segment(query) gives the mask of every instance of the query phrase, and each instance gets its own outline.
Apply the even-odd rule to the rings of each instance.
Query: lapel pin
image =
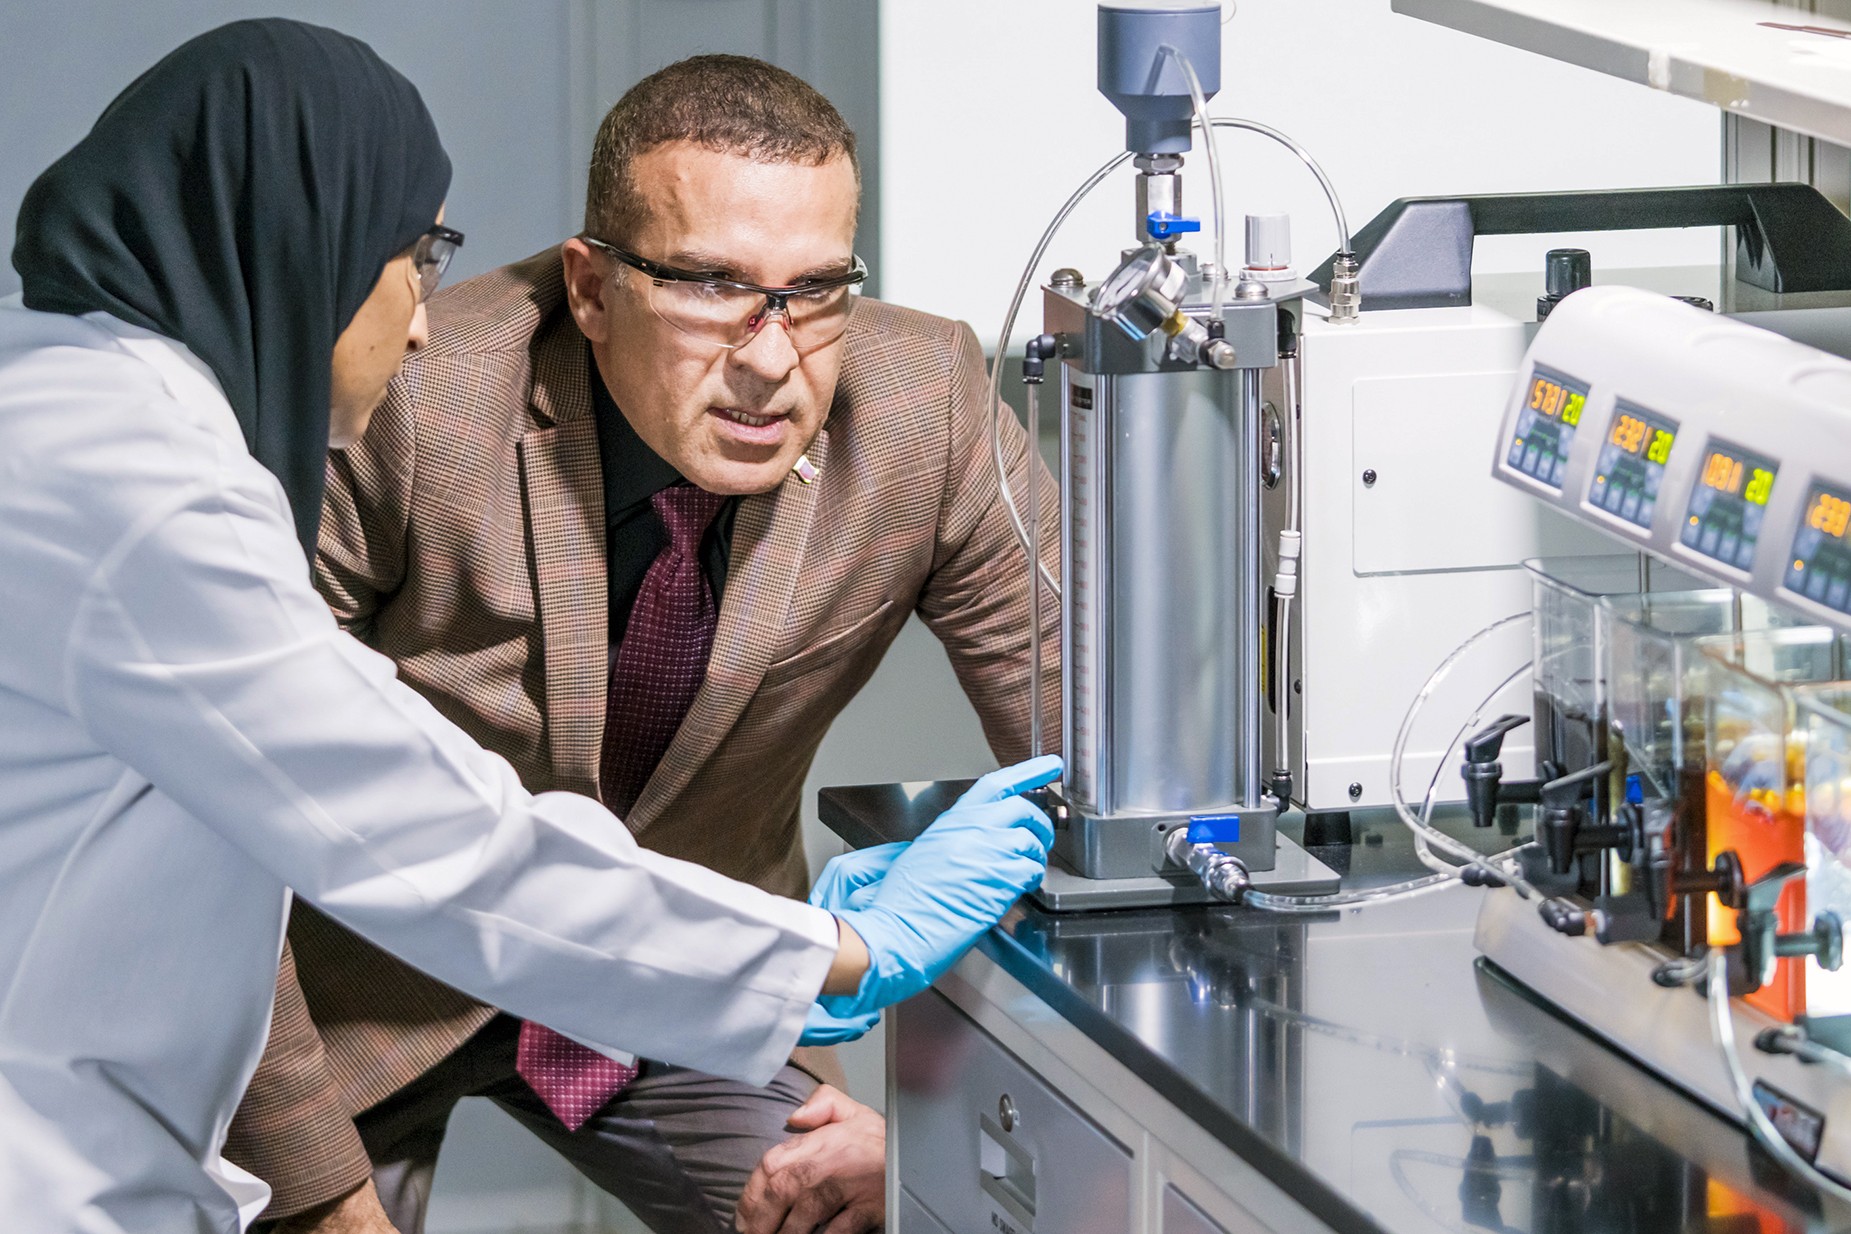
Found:
[[[819,473],[818,469],[808,458],[806,453],[799,457],[793,467],[793,472],[801,482],[806,485],[813,484]]]

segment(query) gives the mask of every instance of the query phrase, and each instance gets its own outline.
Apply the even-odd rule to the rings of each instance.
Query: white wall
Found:
[[[1323,163],[1356,230],[1397,197],[1450,193],[1560,190],[1714,182],[1720,175],[1720,124],[1712,108],[1390,13],[1387,0],[1239,0],[1239,13],[1224,27],[1222,89],[1209,110],[1263,121],[1293,136]],[[1123,121],[1095,87],[1095,5],[1089,0],[881,0],[883,296],[920,308],[969,320],[992,340],[1022,265],[1050,216],[1085,177],[1122,148]],[[1290,211],[1299,267],[1316,266],[1335,246],[1335,230],[1315,184],[1287,153],[1260,138],[1231,133],[1221,147],[1231,226],[1230,257],[1238,254],[1238,219],[1246,212]],[[1054,243],[1042,274],[1064,264],[1100,278],[1130,242],[1132,171],[1101,185]],[[1717,234],[1705,231],[1576,237],[1602,267],[1714,262]],[[1480,270],[1538,270],[1548,239],[1488,238],[1478,248]],[[1208,219],[1210,197],[1200,156],[1186,180],[1187,210]]]

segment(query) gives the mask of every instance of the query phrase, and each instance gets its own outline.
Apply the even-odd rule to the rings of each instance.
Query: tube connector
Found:
[[[1301,532],[1287,529],[1279,533],[1277,570],[1274,580],[1274,591],[1277,596],[1289,598],[1295,595],[1298,578],[1298,571],[1302,540]]]
[[[1044,379],[1046,361],[1059,357],[1060,351],[1059,341],[1055,335],[1044,333],[1027,340],[1024,348],[1023,379],[1026,384],[1040,384]]]
[[[1330,319],[1333,323],[1350,322],[1357,320],[1360,312],[1360,285],[1359,266],[1353,254],[1342,251],[1333,260],[1329,293]]]
[[[1187,869],[1215,899],[1238,904],[1251,886],[1251,878],[1245,864],[1237,858],[1222,852],[1211,843],[1191,843],[1188,826],[1176,826],[1165,840],[1165,856],[1173,863]]]

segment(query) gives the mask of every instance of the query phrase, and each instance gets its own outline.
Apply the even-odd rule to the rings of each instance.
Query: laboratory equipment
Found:
[[[1534,801],[1537,840],[1517,868],[1544,899],[1526,901],[1510,889],[1486,895],[1477,942],[1490,961],[1622,1049],[1765,1136],[1783,1159],[1851,1179],[1851,1056],[1846,1056],[1841,799],[1851,578],[1845,549],[1851,506],[1851,361],[1785,336],[1843,340],[1847,313],[1818,295],[1807,306],[1721,315],[1637,288],[1590,287],[1561,298],[1537,332],[1509,398],[1490,470],[1500,483],[1602,531],[1653,566],[1701,578],[1711,588],[1657,593],[1617,585],[1593,603],[1575,602],[1558,572],[1539,564],[1536,612],[1538,778],[1479,786],[1486,801]],[[1481,733],[1481,756],[1527,718],[1511,716]],[[1469,755],[1462,769],[1469,785],[1488,778]],[[1710,973],[1710,1007],[1692,990]]]
[[[1108,276],[1090,285],[1076,270],[1061,270],[1044,290],[1044,332],[1027,345],[1030,434],[1037,432],[1040,384],[1051,371],[1058,382],[1061,423],[1062,741],[1068,769],[1057,795],[1054,860],[1037,898],[1055,909],[1187,902],[1257,884],[1281,891],[1334,891],[1337,875],[1275,830],[1282,797],[1272,791],[1263,751],[1264,636],[1268,599],[1262,580],[1261,372],[1278,366],[1282,313],[1312,285],[1286,275],[1285,229],[1273,218],[1253,222],[1247,264],[1270,277],[1232,279],[1207,100],[1219,88],[1221,11],[1215,3],[1109,3],[1098,6],[1098,87],[1126,116],[1126,147],[1137,171],[1134,243]],[[1216,260],[1205,264],[1178,243],[1201,224],[1184,213],[1182,169],[1198,123],[1208,155]],[[1029,496],[1023,530],[1030,563],[1038,562],[1041,521]]]

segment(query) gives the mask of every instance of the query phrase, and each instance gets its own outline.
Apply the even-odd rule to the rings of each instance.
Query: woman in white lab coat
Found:
[[[505,762],[482,751],[395,678],[391,664],[340,632],[308,581],[326,443],[356,435],[422,325],[421,305],[457,236],[437,228],[450,168],[415,90],[361,43],[299,22],[237,22],[186,44],[133,84],[27,195],[14,253],[25,300],[0,306],[0,1020],[0,1229],[95,1234],[233,1231],[262,1209],[268,1190],[218,1157],[231,1114],[262,1049],[290,888],[416,965],[485,1000],[590,1043],[763,1082],[799,1040],[852,1034],[883,1005],[922,987],[1037,879],[1051,832],[1034,808],[987,787],[908,849],[825,875],[813,908],[638,849],[623,826],[588,798],[526,794]]]

